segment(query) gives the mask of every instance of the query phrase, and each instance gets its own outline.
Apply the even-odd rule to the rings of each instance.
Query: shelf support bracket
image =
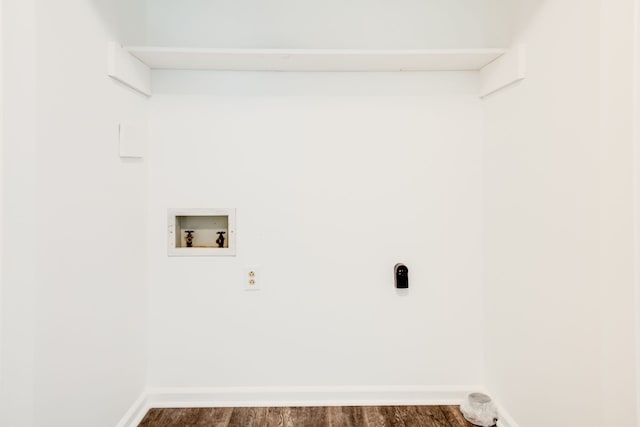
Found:
[[[526,75],[526,50],[524,45],[519,45],[514,47],[492,62],[483,67],[480,71],[480,78],[481,86],[480,97],[484,98],[501,90],[525,79]]]
[[[108,76],[134,90],[148,97],[152,96],[151,85],[151,70],[147,65],[130,53],[119,44],[111,41],[108,45]]]

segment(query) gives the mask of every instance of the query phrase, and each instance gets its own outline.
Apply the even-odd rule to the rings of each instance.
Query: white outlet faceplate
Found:
[[[244,289],[247,291],[255,291],[260,290],[261,286],[261,278],[259,272],[258,266],[245,266],[243,273],[243,277]]]

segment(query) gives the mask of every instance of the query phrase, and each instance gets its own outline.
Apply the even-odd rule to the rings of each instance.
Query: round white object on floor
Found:
[[[460,409],[465,419],[476,426],[487,427],[491,427],[495,426],[498,420],[498,414],[496,406],[488,395],[481,393],[470,393],[460,406]]]

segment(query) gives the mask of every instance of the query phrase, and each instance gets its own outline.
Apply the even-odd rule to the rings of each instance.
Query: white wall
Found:
[[[600,1],[600,137],[599,150],[600,192],[600,286],[603,326],[602,342],[603,354],[603,397],[605,426],[639,426],[640,420],[637,404],[636,364],[639,357],[634,328],[640,306],[634,305],[634,260],[634,240],[634,144],[639,144],[634,139],[634,85],[640,78],[637,74],[640,70],[634,69],[634,45],[637,29],[634,15],[637,10],[636,0]]]
[[[250,0],[227,1],[221,0],[190,0],[184,1],[162,0],[149,0],[149,43],[157,45],[232,48],[446,48],[501,47],[508,42],[510,20],[504,19],[511,7],[512,0],[394,0],[356,0],[344,1],[276,0],[272,1]]]
[[[36,181],[35,153],[36,145],[36,57],[35,2],[27,0],[21,1],[3,0],[3,7],[3,128],[3,209],[3,217],[2,324],[2,359],[0,383],[0,424],[19,427],[34,425],[34,393],[36,300],[35,295],[35,249],[32,243],[36,233],[33,225],[36,221],[35,207]]]
[[[4,213],[4,190],[3,177],[2,173],[3,169],[4,137],[4,39],[2,31],[0,29],[0,242],[4,241],[2,231],[2,217]],[[3,269],[2,244],[0,244],[0,400],[3,394],[2,381],[2,365],[3,349],[2,326],[3,314],[2,310],[3,306],[2,299],[2,273]],[[4,23],[4,3],[0,0],[0,22]],[[2,404],[0,404],[0,420],[2,417]]]
[[[485,100],[485,224],[485,295],[487,388],[499,399],[521,426],[636,426],[634,405],[633,275],[632,260],[632,81],[633,1],[561,1],[521,1],[515,42],[526,43],[528,50],[527,80]]]
[[[146,99],[109,80],[106,74],[106,48],[108,39],[137,44],[144,38],[144,2],[70,0],[62,2],[6,0],[5,25],[6,66],[5,109],[5,178],[4,254],[3,325],[3,417],[0,424],[10,426],[113,426],[143,390],[146,380],[146,346],[145,207],[146,161],[123,162],[118,156],[118,122],[144,117]]]
[[[149,237],[151,295],[150,366],[150,386],[272,386],[470,385],[482,383],[481,333],[481,105],[477,95],[477,76],[473,73],[342,74],[173,72],[155,72],[151,116]],[[237,257],[169,258],[166,252],[166,209],[185,207],[237,207]],[[392,268],[399,261],[409,265],[411,286],[407,295],[399,295],[394,288]],[[244,265],[259,265],[262,290],[254,293],[243,291]]]
[[[4,0],[3,43],[3,246],[0,377],[1,425],[113,426],[145,386],[428,385],[439,386],[485,384],[522,426],[633,426],[635,416],[632,261],[631,0],[394,2],[222,2],[149,0],[151,20],[146,32],[144,2]],[[468,47],[505,45],[514,27],[515,40],[529,45],[528,80],[482,102],[477,99],[477,76],[472,73],[359,74],[155,72],[155,98],[150,102],[105,78],[106,40],[117,39],[128,44],[142,44],[147,33],[152,44],[230,47]],[[238,207],[238,256],[233,258],[167,258],[166,253],[166,209],[172,207]],[[117,122],[142,117],[151,106],[152,140],[148,161],[122,161],[117,156]],[[401,260],[410,267],[411,290],[400,294],[393,289],[392,265]],[[243,292],[243,266],[259,264],[262,292]],[[506,18],[517,3],[515,27]],[[150,320],[149,343],[144,325]]]

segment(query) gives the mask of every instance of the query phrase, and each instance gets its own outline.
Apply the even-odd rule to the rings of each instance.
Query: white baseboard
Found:
[[[499,402],[493,400],[497,407],[499,416],[499,420],[496,427],[520,427],[515,421]]]
[[[148,411],[152,407],[148,406],[147,391],[144,391],[132,405],[115,427],[137,427],[140,423]]]
[[[151,388],[147,390],[147,400],[151,407],[196,407],[293,406],[337,406],[406,405],[434,405],[459,404],[464,396],[479,387],[463,386],[433,387],[429,386],[377,386],[361,387],[226,387],[204,388]]]
[[[395,405],[459,405],[467,394],[476,391],[485,391],[484,387],[480,386],[356,386],[350,387],[218,387],[196,388],[148,388],[133,404],[116,427],[137,427],[150,408],[239,407],[296,406],[372,406]],[[500,416],[498,427],[519,427],[506,411],[497,403]]]

